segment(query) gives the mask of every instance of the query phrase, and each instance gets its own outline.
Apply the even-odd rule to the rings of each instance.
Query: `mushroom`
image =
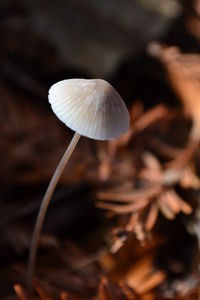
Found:
[[[61,121],[75,132],[75,133],[69,145],[56,169],[47,189],[43,199],[41,205],[36,222],[32,238],[28,263],[27,286],[29,290],[31,290],[40,234],[48,206],[58,181],[78,142],[81,136],[82,135],[97,140],[108,140],[117,138],[121,135],[126,132],[129,126],[129,114],[124,102],[116,90],[106,81],[99,79],[92,79],[88,80],[84,79],[66,79],[55,84],[50,88],[48,97],[53,111]]]

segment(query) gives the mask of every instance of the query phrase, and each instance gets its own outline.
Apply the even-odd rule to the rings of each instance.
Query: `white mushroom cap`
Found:
[[[73,130],[81,135],[94,139],[101,140],[107,140],[116,138],[127,131],[129,124],[129,114],[124,102],[116,90],[106,81],[99,79],[92,79],[88,80],[84,79],[67,79],[54,84],[49,91],[49,101],[56,116],[66,125]]]

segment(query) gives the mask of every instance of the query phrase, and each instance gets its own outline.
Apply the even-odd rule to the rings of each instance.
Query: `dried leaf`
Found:
[[[182,54],[177,47],[164,47],[158,44],[151,44],[149,47],[149,52],[153,55],[157,57],[164,65],[167,71],[168,76],[170,83],[172,87],[179,97],[183,104],[185,112],[189,114],[193,121],[193,127],[190,136],[191,140],[195,141],[199,141],[200,137],[200,87],[199,83],[200,67],[200,56],[196,54]]]

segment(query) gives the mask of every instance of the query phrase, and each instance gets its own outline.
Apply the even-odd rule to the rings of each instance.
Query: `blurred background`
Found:
[[[200,89],[199,85],[200,67],[200,0],[56,0],[0,0],[0,214],[0,299],[29,299],[25,290],[26,264],[32,231],[41,200],[50,179],[73,133],[58,120],[51,110],[47,97],[50,86],[60,80],[71,78],[101,78],[110,82],[122,96],[130,111],[131,125],[127,135],[116,141],[102,143],[82,138],[59,183],[49,209],[40,243],[40,251],[35,282],[35,299],[98,299],[102,300],[119,299],[199,299],[199,247],[200,155],[199,149],[200,125]]]

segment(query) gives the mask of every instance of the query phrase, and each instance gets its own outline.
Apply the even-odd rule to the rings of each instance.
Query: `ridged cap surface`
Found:
[[[129,114],[125,104],[118,92],[106,81],[99,79],[67,79],[54,84],[49,91],[49,101],[54,112],[59,119],[67,126],[81,135],[98,140],[107,140],[116,138],[127,131],[129,124]]]

